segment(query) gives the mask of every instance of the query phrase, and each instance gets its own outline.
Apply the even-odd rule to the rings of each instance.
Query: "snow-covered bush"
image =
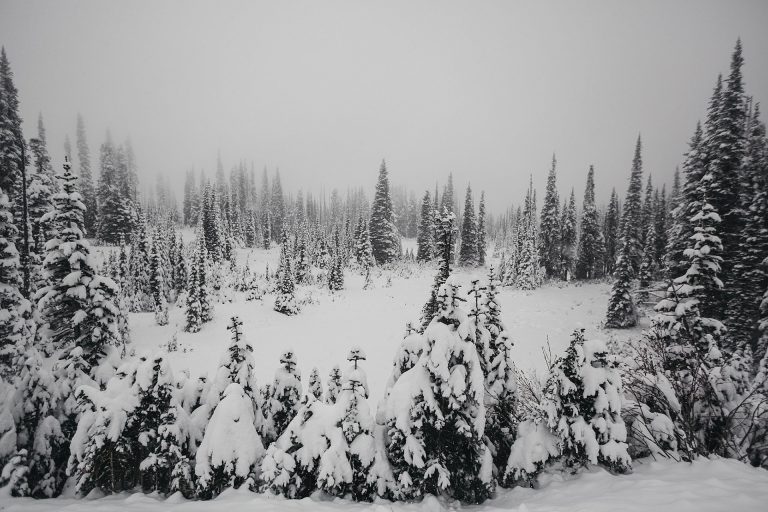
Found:
[[[249,479],[264,454],[264,448],[255,427],[253,403],[240,384],[232,383],[225,389],[223,397],[214,410],[206,428],[203,439],[196,453],[195,473],[197,477],[199,495],[203,498],[215,497],[228,487],[240,487]]]
[[[367,393],[365,373],[361,369],[353,367],[347,375],[344,386],[336,402],[323,402],[319,400],[311,400],[302,407],[281,436],[268,449],[261,467],[265,487],[270,491],[291,498],[302,498],[308,496],[316,489],[320,489],[332,495],[343,497],[348,496],[357,501],[370,501],[375,497],[377,480],[375,472],[371,471],[376,455],[373,433],[374,422],[365,397]]]
[[[584,340],[583,330],[573,332],[570,344],[564,356],[556,361],[547,380],[537,417],[531,418],[520,425],[517,438],[512,447],[505,475],[505,484],[512,485],[520,484],[531,485],[538,472],[549,462],[560,460],[565,467],[575,471],[579,467],[599,464],[612,472],[623,473],[630,471],[631,459],[627,451],[627,429],[621,416],[622,386],[620,374],[614,363],[609,358],[605,343],[600,340]]]

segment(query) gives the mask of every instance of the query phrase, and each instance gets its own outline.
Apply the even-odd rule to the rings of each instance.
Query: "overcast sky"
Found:
[[[702,118],[718,72],[727,73],[733,45],[740,35],[744,43],[746,91],[765,103],[768,99],[768,1],[494,2],[349,2],[31,1],[0,0],[0,44],[5,46],[15,74],[27,136],[33,136],[38,112],[44,115],[53,157],[61,158],[65,133],[74,139],[76,113],[84,115],[93,154],[109,126],[116,140],[131,136],[143,176],[161,172],[179,179],[190,166],[212,172],[219,149],[226,168],[243,158],[258,169],[279,167],[285,188],[317,191],[363,185],[372,193],[380,160],[386,158],[392,181],[422,191],[452,172],[460,195],[469,180],[475,190],[484,189],[495,212],[522,198],[530,173],[541,195],[553,152],[557,153],[561,194],[575,185],[580,204],[588,165],[595,164],[598,198],[605,202],[612,186],[624,194],[636,135],[643,133],[645,169],[668,184],[698,118]]]

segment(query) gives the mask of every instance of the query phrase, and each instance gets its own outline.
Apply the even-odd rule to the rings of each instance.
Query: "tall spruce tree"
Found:
[[[0,376],[9,379],[16,373],[15,360],[25,345],[30,341],[25,314],[31,313],[31,306],[21,293],[22,279],[19,255],[15,245],[17,230],[13,220],[12,207],[8,194],[0,187],[0,284],[0,316],[3,320],[0,324]]]
[[[562,218],[560,224],[560,233],[559,246],[561,279],[569,279],[574,273],[575,269],[577,237],[577,218],[575,194],[574,188],[572,190],[568,202],[564,202],[563,207]]]
[[[131,200],[127,194],[124,170],[119,159],[118,151],[114,146],[108,132],[106,140],[101,146],[100,159],[101,171],[98,188],[98,224],[97,228],[98,238],[105,243],[115,245],[119,243],[120,238],[130,235],[133,222],[133,216]]]
[[[383,160],[380,167],[369,227],[373,254],[377,264],[385,264],[393,261],[400,255],[400,243],[395,221],[392,200],[390,196],[388,174],[385,162]]]
[[[26,146],[22,130],[22,120],[19,113],[18,93],[14,83],[12,70],[4,46],[0,50],[0,188],[9,198],[14,223],[17,227],[15,245],[18,251],[22,274],[20,291],[24,297],[29,297],[30,283],[29,246],[30,240],[28,225],[26,154]]]
[[[635,148],[627,194],[624,202],[621,220],[621,238],[622,244],[629,244],[627,251],[622,253],[629,259],[630,268],[633,276],[639,270],[642,254],[642,244],[643,236],[641,231],[642,215],[641,193],[642,189],[642,145],[640,136],[638,136]]]
[[[285,201],[280,176],[279,169],[277,169],[272,183],[272,189],[269,198],[269,202],[270,224],[273,241],[279,242],[282,235],[283,228],[286,211],[285,206]]]
[[[433,256],[432,251],[434,243],[433,237],[434,237],[432,204],[429,191],[426,191],[423,198],[422,203],[420,219],[417,236],[417,253],[416,257],[417,261],[427,261],[431,260]]]
[[[637,322],[637,314],[631,289],[632,278],[631,259],[629,253],[631,249],[631,244],[622,243],[614,274],[615,279],[613,283],[608,305],[605,326],[611,328],[626,328],[633,327]]]
[[[591,165],[588,172],[583,204],[578,252],[575,272],[575,276],[580,279],[590,279],[602,276],[604,246],[595,201],[594,169]]]
[[[695,213],[696,206],[698,199],[700,183],[706,172],[703,142],[703,131],[698,122],[683,163],[684,183],[677,202],[677,207],[672,211],[673,223],[669,230],[665,259],[665,268],[668,279],[673,279],[683,274],[689,266],[689,260],[683,253],[693,235],[693,227],[689,222]],[[711,103],[719,102],[719,97],[721,85],[719,80],[712,99]]]
[[[25,144],[21,125],[22,121],[19,112],[18,92],[14,84],[13,73],[4,46],[0,51],[0,187],[8,197],[13,208],[14,218],[17,222],[21,217],[17,207],[21,202],[22,179]]]
[[[486,225],[486,212],[484,191],[481,191],[480,203],[479,204],[477,220],[477,249],[478,265],[483,266],[486,264],[487,243],[486,236],[487,238]]]
[[[641,210],[640,223],[640,227],[641,247],[645,248],[649,229],[653,225],[654,203],[654,187],[652,181],[652,175],[649,173],[647,180],[645,194]]]
[[[97,275],[90,254],[90,247],[83,234],[83,216],[84,206],[75,184],[77,178],[71,173],[69,163],[65,161],[63,174],[59,176],[62,191],[54,196],[54,208],[42,220],[52,225],[52,237],[46,244],[46,254],[44,262],[45,277],[48,285],[39,290],[36,295],[43,319],[47,327],[46,333],[55,348],[61,349],[79,346],[83,349],[85,360],[92,365],[98,361],[107,345],[116,345],[118,340],[118,319],[120,312],[116,305],[118,287],[111,279]]]
[[[439,300],[439,291],[450,275],[450,267],[454,242],[453,236],[454,232],[455,216],[444,207],[439,227],[437,242],[439,266],[429,298],[422,310],[422,330],[426,328],[438,312]]]
[[[612,275],[614,270],[620,240],[619,237],[619,228],[621,213],[618,200],[618,196],[614,187],[612,191],[611,196],[604,220],[603,232],[603,236],[605,243],[605,247],[604,268],[607,275]]]
[[[473,266],[477,264],[477,244],[476,221],[471,188],[468,184],[466,193],[461,234],[461,242],[459,254],[459,264],[469,266]]]
[[[724,309],[730,301],[739,301],[737,296],[741,293],[738,287],[736,266],[741,256],[739,248],[740,234],[744,226],[744,216],[739,203],[740,180],[741,168],[745,147],[746,107],[742,74],[743,61],[741,40],[738,39],[731,59],[730,72],[722,92],[714,126],[708,128],[704,142],[706,147],[707,167],[705,196],[722,220],[718,228],[723,247],[722,276],[724,285],[717,298]],[[713,318],[722,318],[721,314]]]
[[[653,230],[654,234],[653,253],[654,264],[657,271],[663,268],[667,243],[668,215],[666,185],[664,185],[660,191],[657,188],[654,195],[654,221]]]
[[[551,168],[548,175],[547,184],[541,215],[540,230],[540,261],[543,266],[548,277],[560,277],[560,252],[559,248],[561,229],[560,223],[559,196],[557,189],[556,176],[556,157],[553,155]]]
[[[753,352],[755,362],[759,362],[765,354],[765,348],[757,345],[760,334],[759,323],[761,298],[768,286],[768,270],[762,261],[768,254],[768,142],[765,125],[759,118],[759,105],[755,105],[750,117],[745,154],[741,172],[742,182],[740,201],[740,209],[745,218],[739,241],[739,258],[733,269],[737,276],[733,280],[739,292],[731,295],[726,312],[729,322],[729,335],[733,340],[734,345],[741,347],[749,345]]]

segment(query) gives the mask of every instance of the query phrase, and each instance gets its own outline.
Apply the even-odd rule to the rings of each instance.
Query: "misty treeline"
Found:
[[[614,190],[605,208],[595,200],[596,169],[589,167],[581,203],[573,190],[561,198],[557,188],[557,161],[553,158],[539,215],[532,179],[522,204],[497,217],[486,212],[485,195],[467,187],[462,205],[449,174],[444,185],[418,195],[404,188],[391,188],[386,163],[381,163],[372,200],[360,188],[318,197],[308,192],[284,193],[279,172],[271,174],[240,162],[226,175],[220,157],[214,177],[189,170],[181,203],[161,176],[154,187],[141,187],[130,142],[117,145],[108,137],[98,150],[98,169],[93,168],[83,120],[78,117],[75,152],[67,139],[62,172],[50,160],[42,117],[35,138],[24,138],[10,64],[3,50],[0,60],[0,458],[0,482],[16,496],[54,497],[70,482],[78,494],[140,490],[209,500],[233,485],[299,498],[317,491],[358,500],[412,500],[431,493],[481,503],[499,486],[534,485],[541,471],[599,465],[617,474],[631,471],[632,459],[650,456],[686,460],[712,454],[768,465],[768,410],[766,386],[768,331],[768,146],[758,108],[744,91],[740,42],[736,45],[728,78],[719,78],[702,126],[698,126],[669,192],[643,175],[641,142],[638,138],[624,201]],[[167,324],[169,307],[184,308],[184,329],[195,333],[215,315],[215,304],[242,297],[247,301],[273,300],[276,312],[298,315],[318,287],[339,293],[351,272],[362,275],[366,290],[386,285],[388,278],[438,267],[418,325],[408,325],[378,410],[371,412],[362,350],[351,347],[345,372],[335,366],[324,383],[316,370],[304,382],[293,351],[284,352],[274,376],[254,375],[253,349],[236,316],[230,323],[231,339],[212,377],[174,373],[165,355],[137,356],[131,346],[128,313],[152,311],[158,324]],[[515,334],[505,330],[497,297],[503,285],[533,290],[544,282],[599,279],[613,277],[606,327],[633,327],[642,313],[652,317],[649,329],[623,345],[587,339],[577,330],[564,354],[550,355],[545,379],[517,369],[510,353]],[[279,266],[261,272],[236,259],[236,249],[279,244]],[[463,292],[451,273],[458,267],[488,267],[488,276]],[[100,264],[91,252],[94,239],[107,256]],[[416,238],[416,252],[402,249],[401,237]],[[164,349],[179,350],[174,337]]]

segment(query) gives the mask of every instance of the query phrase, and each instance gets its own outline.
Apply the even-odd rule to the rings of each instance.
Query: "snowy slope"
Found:
[[[191,502],[175,496],[167,499],[141,494],[110,496],[94,500],[64,499],[44,500],[0,498],[0,510],[11,512],[253,512],[293,511],[298,512],[355,512],[359,511],[382,512],[432,511],[460,509],[482,512],[508,511],[525,512],[580,511],[599,512],[721,512],[734,509],[740,512],[764,511],[768,502],[768,471],[753,468],[732,460],[699,460],[693,464],[662,462],[637,463],[633,475],[613,476],[600,469],[581,474],[569,480],[559,478],[544,482],[540,490],[524,489],[502,490],[497,497],[479,506],[462,507],[454,503],[443,503],[431,497],[418,504],[379,502],[372,504],[361,504],[346,500],[313,498],[289,501],[279,497],[255,494],[245,490],[227,491],[215,500]]]

